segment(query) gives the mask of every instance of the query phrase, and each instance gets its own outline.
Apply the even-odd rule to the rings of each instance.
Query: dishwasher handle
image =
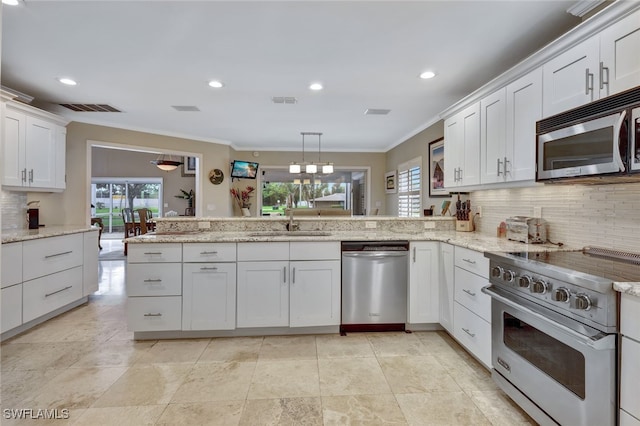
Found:
[[[404,257],[408,255],[408,251],[378,251],[374,252],[343,252],[342,255],[343,257],[364,258],[372,258],[395,257]]]

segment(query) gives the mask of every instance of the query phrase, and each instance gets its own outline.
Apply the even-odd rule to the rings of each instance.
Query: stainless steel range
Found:
[[[615,425],[618,407],[616,390],[617,370],[617,294],[611,285],[616,281],[640,281],[640,260],[637,256],[595,248],[587,248],[577,252],[549,252],[487,253],[491,270],[490,285],[482,290],[492,297],[492,376],[499,386],[540,424],[583,425]]]

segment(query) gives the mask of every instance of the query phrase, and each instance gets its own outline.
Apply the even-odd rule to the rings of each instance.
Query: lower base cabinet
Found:
[[[150,296],[146,297],[129,297],[127,301],[127,322],[129,330],[138,332],[151,331],[174,331],[181,330],[182,308],[182,300],[181,296]]]
[[[39,317],[73,302],[83,297],[83,266],[73,268],[32,280],[23,283],[23,323],[26,323]]]
[[[457,302],[454,302],[454,337],[483,363],[486,367],[490,368],[491,364],[491,324],[469,310]]]
[[[324,326],[339,325],[341,318],[341,267],[339,259],[331,261],[294,261],[290,263],[291,272],[290,295],[290,327]]]
[[[238,262],[237,269],[237,327],[284,327],[289,326],[289,279],[288,275],[289,261],[262,261],[260,262]]]
[[[10,330],[21,325],[22,323],[22,292],[23,284],[21,283],[9,287],[3,288],[0,295],[1,304],[0,333]]]
[[[236,263],[185,263],[183,267],[182,306],[182,330],[231,330],[236,328]]]

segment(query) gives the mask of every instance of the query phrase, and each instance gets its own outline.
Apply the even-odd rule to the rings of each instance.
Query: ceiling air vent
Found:
[[[298,100],[294,97],[272,97],[272,102],[276,104],[296,104]]]
[[[198,112],[201,110],[196,106],[174,106],[176,105],[172,106],[176,111],[185,112]]]
[[[388,109],[379,109],[369,108],[365,111],[365,115],[387,115],[392,110]]]
[[[60,104],[60,105],[73,111],[80,112],[123,112],[107,104]]]

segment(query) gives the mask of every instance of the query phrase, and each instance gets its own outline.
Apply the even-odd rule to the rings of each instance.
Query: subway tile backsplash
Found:
[[[0,211],[2,215],[2,230],[27,229],[26,218],[26,214],[27,194],[18,192],[6,191],[0,191]]]
[[[482,207],[482,218],[476,218],[476,229],[483,234],[495,236],[497,226],[508,217],[518,215],[533,216],[535,207],[542,207],[542,217],[548,221],[549,227],[548,238],[555,243],[559,241],[572,248],[579,248],[589,245],[640,253],[640,182],[631,184],[583,185],[556,185],[550,184],[527,188],[490,190],[474,192],[469,195],[473,205]]]

